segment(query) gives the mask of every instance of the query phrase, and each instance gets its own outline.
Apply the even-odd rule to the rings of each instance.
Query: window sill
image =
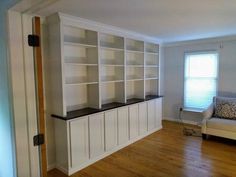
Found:
[[[188,112],[199,113],[203,113],[204,111],[204,109],[190,108],[183,108],[183,112]]]

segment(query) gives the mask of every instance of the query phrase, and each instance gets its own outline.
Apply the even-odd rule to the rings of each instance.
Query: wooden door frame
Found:
[[[43,134],[45,138],[44,143],[40,146],[40,150],[41,168],[42,176],[45,177],[47,176],[47,161],[46,136],[46,132],[45,128],[46,126],[45,115],[44,96],[44,87],[43,68],[42,49],[42,44],[41,25],[41,21],[40,17],[33,17],[33,34],[39,37],[39,46],[35,47],[33,47],[34,49],[34,58],[35,64],[36,88],[37,101],[38,123],[38,130],[39,134]]]

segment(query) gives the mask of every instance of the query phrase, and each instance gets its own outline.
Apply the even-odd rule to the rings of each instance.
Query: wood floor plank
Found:
[[[236,177],[236,141],[214,137],[210,137],[210,139],[202,141],[201,137],[184,136],[182,132],[182,126],[177,123],[167,121],[163,121],[163,129],[148,136],[141,140],[134,143],[82,170],[71,176],[74,177]],[[48,172],[48,177],[68,177],[56,169],[55,169]]]

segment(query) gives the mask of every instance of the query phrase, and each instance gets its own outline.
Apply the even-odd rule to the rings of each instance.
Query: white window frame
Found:
[[[193,112],[201,112],[205,109],[204,108],[200,108],[188,107],[185,105],[185,99],[186,87],[185,80],[186,82],[185,75],[186,59],[187,56],[190,55],[208,54],[217,54],[217,65],[216,86],[216,96],[218,96],[218,92],[219,78],[219,57],[220,55],[218,50],[206,50],[202,51],[189,51],[184,53],[184,66],[183,70],[184,68],[183,75],[183,104],[184,110],[190,111]]]

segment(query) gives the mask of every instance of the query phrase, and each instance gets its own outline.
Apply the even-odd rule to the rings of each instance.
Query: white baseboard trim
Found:
[[[67,175],[69,175],[69,171],[65,168],[63,166],[57,165],[56,164],[56,169],[57,169],[63,173]]]
[[[49,171],[55,168],[56,168],[56,164],[52,163],[54,164],[48,164],[47,169],[47,171]]]
[[[194,125],[199,125],[198,122],[193,121],[189,120],[186,120],[184,119],[183,118],[182,123],[184,123]],[[172,122],[177,122],[181,123],[181,121],[178,119],[173,118],[169,117],[163,117],[163,120],[174,121]]]

